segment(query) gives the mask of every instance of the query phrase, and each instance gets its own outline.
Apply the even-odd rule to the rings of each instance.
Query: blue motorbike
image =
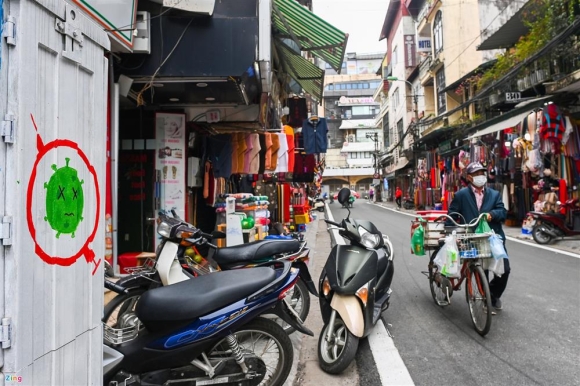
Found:
[[[293,346],[288,336],[276,322],[260,317],[263,313],[275,314],[300,332],[313,336],[285,300],[285,295],[297,283],[299,271],[288,262],[281,262],[271,266],[214,273],[168,286],[146,291],[137,302],[133,313],[124,315],[123,324],[104,324],[104,341],[103,372],[105,385],[161,385],[174,383],[188,385],[228,384],[243,385],[282,385],[288,376],[293,360]],[[126,292],[125,288],[105,279],[105,287],[119,293]]]

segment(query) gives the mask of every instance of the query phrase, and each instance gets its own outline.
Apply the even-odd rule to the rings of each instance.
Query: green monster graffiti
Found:
[[[77,170],[69,166],[70,158],[65,158],[66,166],[59,168],[55,165],[51,165],[54,172],[48,183],[44,183],[45,190],[47,188],[46,203],[46,210],[47,214],[44,219],[49,222],[51,228],[57,232],[56,238],[59,238],[62,233],[69,234],[74,238],[76,230],[79,224],[83,219],[82,215],[84,206],[84,198],[82,186],[85,180],[79,180]]]

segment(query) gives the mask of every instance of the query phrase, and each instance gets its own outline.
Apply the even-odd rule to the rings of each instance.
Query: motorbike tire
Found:
[[[535,242],[541,245],[545,245],[550,243],[552,241],[553,237],[550,235],[546,233],[541,230],[539,225],[535,225],[532,231],[532,236]]]
[[[129,311],[133,311],[136,304],[140,297],[148,289],[144,288],[135,288],[124,294],[119,294],[112,299],[104,308],[104,312],[102,322],[112,327],[116,327],[119,316]],[[117,315],[114,314],[118,308]]]
[[[355,358],[358,348],[359,342],[359,338],[354,336],[348,329],[340,317],[337,312],[334,324],[334,326],[329,326],[329,323],[325,323],[319,338],[318,345],[318,356],[320,368],[325,372],[331,374],[340,374],[346,369]],[[330,349],[329,344],[326,340],[326,336],[329,328],[333,328],[335,335],[338,334],[342,335],[345,343],[342,350],[334,360],[329,356]]]
[[[278,341],[281,348],[281,354],[283,354],[283,362],[280,369],[272,381],[263,385],[270,386],[282,386],[287,379],[293,363],[294,355],[292,342],[288,336],[278,324],[271,320],[259,317],[244,325],[232,333],[238,337],[244,334],[244,332],[261,332]],[[216,344],[209,352],[209,356],[211,357],[213,351],[224,351],[219,349],[222,345],[227,346],[224,339]],[[240,342],[240,347],[245,347],[244,342]]]
[[[324,207],[320,207],[316,209],[319,211],[320,212],[324,212]]]

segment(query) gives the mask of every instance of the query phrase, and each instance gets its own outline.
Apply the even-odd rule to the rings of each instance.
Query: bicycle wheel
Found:
[[[436,304],[440,306],[444,306],[449,305],[449,298],[451,295],[452,290],[452,286],[450,280],[444,276],[440,274],[438,270],[438,266],[431,261],[429,264],[429,280],[431,292],[433,298]]]
[[[481,266],[475,265],[469,265],[468,274],[466,285],[466,299],[468,303],[472,321],[476,331],[482,336],[485,336],[490,330],[492,320],[491,305],[491,298],[488,281]]]

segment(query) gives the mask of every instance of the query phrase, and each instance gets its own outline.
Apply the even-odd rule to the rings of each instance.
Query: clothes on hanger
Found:
[[[328,144],[327,136],[328,132],[326,118],[313,117],[304,120],[302,126],[302,134],[304,141],[304,148],[307,154],[313,154],[326,153]]]

